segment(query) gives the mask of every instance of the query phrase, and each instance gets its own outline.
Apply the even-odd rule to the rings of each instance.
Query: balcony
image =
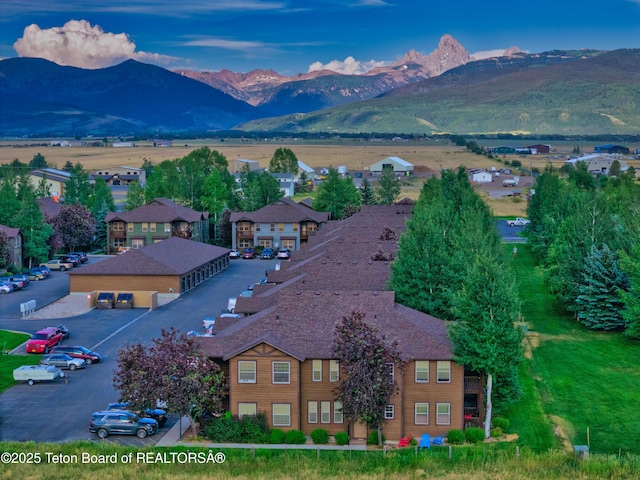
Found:
[[[113,239],[122,239],[126,238],[126,232],[123,230],[111,230],[109,236]]]
[[[474,376],[464,376],[464,394],[477,394],[481,393],[481,388],[480,377]]]
[[[242,230],[236,229],[236,238],[239,239],[253,239],[254,237],[254,231],[253,229],[247,230]]]

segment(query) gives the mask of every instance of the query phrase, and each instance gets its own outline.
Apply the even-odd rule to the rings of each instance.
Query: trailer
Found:
[[[29,385],[33,385],[36,382],[54,380],[59,377],[62,378],[66,375],[60,369],[54,366],[42,365],[24,365],[13,370],[13,377],[15,381],[26,381]]]

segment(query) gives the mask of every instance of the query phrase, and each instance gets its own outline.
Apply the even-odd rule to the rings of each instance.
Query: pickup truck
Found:
[[[523,218],[515,218],[517,219],[507,220],[507,225],[510,226],[525,226],[530,223],[530,220]]]
[[[21,366],[13,370],[13,378],[17,381],[26,381],[29,385],[33,385],[37,381],[53,380],[59,377],[63,377],[66,375],[58,368],[53,366],[41,365],[24,365],[26,366]]]
[[[56,270],[63,271],[68,270],[73,268],[73,264],[69,262],[65,262],[59,259],[52,259],[45,263],[41,263],[40,266],[48,267],[51,270]]]

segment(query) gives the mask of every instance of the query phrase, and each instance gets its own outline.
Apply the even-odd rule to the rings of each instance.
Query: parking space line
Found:
[[[145,313],[133,319],[133,320],[126,324],[121,327],[105,338],[89,349],[93,351],[94,351],[101,345],[131,325],[151,312],[151,310],[147,310]]]

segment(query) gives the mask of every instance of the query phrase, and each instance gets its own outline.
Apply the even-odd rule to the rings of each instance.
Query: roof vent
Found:
[[[360,294],[358,293],[360,292],[356,291],[353,293],[355,297],[356,296]]]
[[[315,291],[315,295],[319,295],[322,293],[319,291]]]
[[[340,295],[340,292],[338,291],[334,291],[334,295]]]
[[[351,263],[354,265],[357,265],[358,262],[355,260]]]
[[[294,293],[297,295],[301,295],[302,291],[301,293],[301,290],[298,290]]]

